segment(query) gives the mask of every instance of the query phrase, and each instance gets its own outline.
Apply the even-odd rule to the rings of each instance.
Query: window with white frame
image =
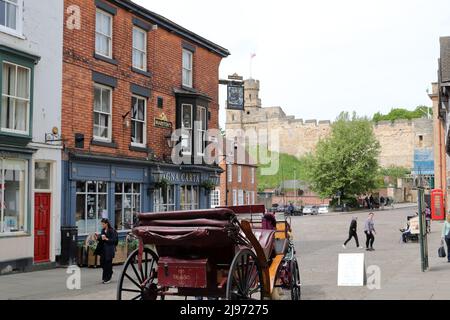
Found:
[[[251,193],[250,191],[246,191],[245,193],[246,197],[246,204],[249,205],[251,204]]]
[[[28,161],[24,160],[0,159],[0,234],[8,234],[22,232],[26,232],[27,218],[26,214],[28,201],[27,196],[27,171]]]
[[[242,181],[242,166],[238,166],[237,169],[237,178],[239,183],[243,182]]]
[[[193,54],[190,50],[183,49],[182,58],[182,82],[183,86],[185,86],[191,88],[193,87]]]
[[[255,168],[251,168],[251,183],[254,184],[255,182]]]
[[[181,120],[182,138],[182,142],[183,154],[188,154],[186,155],[192,154],[192,134],[193,112],[193,106],[189,104],[182,104],[181,109]]]
[[[47,162],[36,162],[35,165],[34,186],[35,190],[39,190],[50,191],[51,189],[51,163]]]
[[[252,196],[252,200],[251,204],[255,204],[255,191],[253,191],[251,192]]]
[[[214,189],[216,190],[212,190],[210,195],[211,199],[211,208],[215,208],[220,206],[220,189]]]
[[[232,194],[233,192],[233,206],[239,205],[238,204],[237,190],[233,189]]]
[[[76,224],[79,234],[91,234],[100,231],[100,222],[102,218],[108,218],[108,190],[106,182],[98,181],[78,181],[76,184]]]
[[[141,185],[138,183],[115,183],[115,228],[118,230],[130,230],[134,227],[137,220],[137,214],[141,212]]]
[[[133,27],[133,53],[132,51],[133,59],[133,67],[143,71],[147,71],[147,32],[144,30],[137,27]]]
[[[1,126],[1,130],[3,131],[21,134],[28,134],[29,130],[30,104],[31,69],[25,67],[7,62],[3,62],[2,67],[2,95]]]
[[[112,58],[112,40],[113,20],[113,16],[97,8],[96,13],[96,26],[95,49],[95,53],[108,58]]]
[[[228,182],[232,182],[233,173],[232,170],[233,168],[231,164],[227,164],[227,174]]]
[[[175,186],[173,185],[169,185],[165,188],[160,188],[155,190],[154,193],[154,211],[157,212],[161,212],[174,211],[175,209]]]
[[[20,34],[22,30],[22,12],[23,0],[0,0],[0,30],[7,31],[5,32],[11,31],[16,34]]]
[[[138,96],[132,96],[132,103],[131,126],[131,139],[132,145],[145,146],[146,142],[146,103],[147,103],[146,99]]]
[[[95,139],[102,140],[111,141],[112,124],[111,120],[112,100],[112,89],[108,87],[97,84],[94,84],[94,92],[94,130],[93,135]]]
[[[238,190],[238,205],[244,205],[244,191],[242,190]]]
[[[204,155],[205,141],[206,137],[207,117],[206,108],[201,106],[197,106],[196,119],[196,128],[197,132],[196,141],[197,155]]]
[[[181,210],[194,210],[199,209],[199,186],[185,185],[181,187]]]

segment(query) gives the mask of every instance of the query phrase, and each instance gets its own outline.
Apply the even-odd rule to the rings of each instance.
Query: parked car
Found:
[[[317,206],[312,205],[308,205],[303,208],[303,214],[317,215],[318,214],[318,210]]]
[[[328,213],[329,213],[330,209],[329,211],[329,205],[321,205],[320,207],[319,205],[318,212],[319,214]]]
[[[294,206],[294,211],[293,215],[295,216],[299,216],[303,215],[303,206]]]

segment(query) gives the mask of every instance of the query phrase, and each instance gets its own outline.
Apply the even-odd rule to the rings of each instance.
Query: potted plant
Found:
[[[161,189],[166,190],[169,184],[169,181],[167,179],[163,178],[162,180],[161,178],[161,181],[155,183],[155,189]]]
[[[124,238],[123,240],[119,240],[117,247],[116,246],[115,256],[113,260],[113,264],[121,264],[125,262],[127,258],[127,242]]]

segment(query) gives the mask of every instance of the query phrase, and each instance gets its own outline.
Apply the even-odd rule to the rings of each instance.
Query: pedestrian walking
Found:
[[[368,217],[365,223],[364,232],[366,235],[366,250],[369,251],[374,251],[373,244],[375,240],[375,236],[376,232],[374,227],[374,223],[373,219],[375,213],[371,212]]]
[[[444,223],[442,230],[442,240],[440,241],[445,241],[447,248],[447,258],[449,263],[450,261],[450,255],[449,257],[450,249],[450,213],[448,214],[447,215],[446,220]]]
[[[369,200],[370,207],[369,208],[370,210],[374,210],[374,201],[375,203],[373,195],[370,195]]]
[[[385,199],[382,195],[380,198],[380,204],[381,210],[384,210],[385,200]]]
[[[427,233],[431,233],[431,210],[428,204],[426,204],[425,213],[426,223]]]
[[[113,272],[112,268],[112,262],[114,258],[115,254],[115,249],[118,241],[117,237],[117,233],[112,227],[108,219],[105,218],[101,220],[101,225],[102,229],[100,234],[96,233],[96,237],[98,244],[94,254],[100,255],[100,264],[103,270],[102,276],[102,280],[104,284],[110,283],[112,276]]]
[[[355,238],[357,248],[363,248],[361,247],[360,247],[358,238],[357,233],[357,217],[353,217],[349,228],[349,236],[348,238],[343,245],[343,248],[346,249],[346,246],[349,241],[353,238]]]
[[[366,204],[368,209],[370,210],[370,206],[369,197],[366,195],[364,199],[364,200]]]

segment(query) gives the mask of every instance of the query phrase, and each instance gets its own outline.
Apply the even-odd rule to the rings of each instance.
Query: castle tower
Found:
[[[260,84],[259,80],[256,80],[251,78],[244,81],[244,85],[245,91],[244,98],[245,104],[244,102],[244,107],[247,111],[248,108],[261,108],[262,105],[261,100],[259,97]]]

